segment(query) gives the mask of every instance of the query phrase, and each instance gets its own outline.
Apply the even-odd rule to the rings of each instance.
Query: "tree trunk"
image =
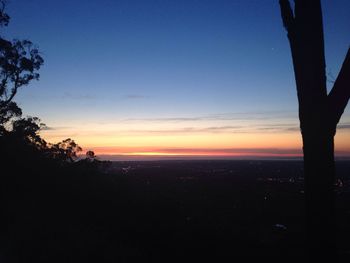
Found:
[[[333,263],[336,256],[336,240],[335,231],[336,227],[335,220],[335,198],[333,186],[335,178],[334,145],[333,134],[329,133],[322,136],[319,131],[315,131],[308,134],[303,133],[304,169],[305,173],[306,217],[306,248],[308,255],[309,262],[317,262],[321,260],[326,260]]]
[[[335,172],[334,149],[334,138],[337,125],[350,97],[350,48],[331,92],[327,94],[325,66],[322,13],[320,0],[295,0],[294,12],[288,0],[280,0],[281,13],[285,29],[286,28],[291,49],[298,97],[300,126],[303,141],[306,213],[306,247],[309,262],[316,262],[320,260],[334,262],[336,257],[335,212],[335,194],[334,190]]]

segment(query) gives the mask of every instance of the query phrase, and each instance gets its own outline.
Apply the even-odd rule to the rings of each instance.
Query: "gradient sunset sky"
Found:
[[[26,38],[37,44],[45,60],[40,80],[20,90],[16,100],[26,115],[37,116],[49,127],[40,133],[48,142],[57,142],[66,138],[72,138],[86,150],[91,149],[98,155],[128,155],[185,156],[234,157],[251,156],[260,157],[299,156],[301,152],[301,141],[297,114],[298,108],[292,64],[288,41],[281,21],[278,0],[156,0],[92,0],[86,1],[10,0],[7,11],[11,17],[10,26],[2,31],[7,38]],[[345,0],[322,1],[323,7],[327,69],[330,89],[338,73],[350,43],[350,0]],[[348,107],[338,128],[336,139],[337,156],[350,155],[350,111]]]

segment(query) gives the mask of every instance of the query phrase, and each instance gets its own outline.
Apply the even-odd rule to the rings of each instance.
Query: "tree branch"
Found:
[[[279,2],[281,11],[282,21],[283,19],[283,24],[288,33],[289,32],[290,32],[294,22],[294,17],[293,13],[289,0],[280,0]]]
[[[20,76],[19,77],[19,73],[16,73],[16,78],[14,82],[14,86],[11,92],[11,93],[10,97],[6,100],[5,99],[5,104],[6,106],[9,102],[10,103],[17,93],[17,91],[20,85],[18,84]]]
[[[331,91],[328,96],[329,103],[331,112],[335,126],[338,123],[347,105],[350,95],[350,48],[349,48],[346,56],[343,63],[340,71],[333,87]]]
[[[292,56],[300,110],[305,114],[306,110],[311,115],[317,115],[320,109],[325,109],[324,104],[327,98],[324,46],[322,19],[322,13],[320,0],[295,0],[294,9],[294,13],[289,0],[280,0],[281,14],[284,26],[287,30]]]

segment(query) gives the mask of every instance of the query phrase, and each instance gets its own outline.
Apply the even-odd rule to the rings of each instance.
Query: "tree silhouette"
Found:
[[[76,158],[78,153],[83,150],[82,149],[79,145],[75,143],[75,141],[69,138],[58,143],[49,145],[49,151],[52,158],[66,162],[74,162],[74,158]]]
[[[39,73],[37,73],[43,63],[43,60],[39,53],[38,49],[34,48],[32,42],[28,40],[14,40],[11,42],[0,37],[0,66],[1,70],[0,74],[1,78],[0,85],[0,107],[5,107],[12,101],[17,92],[20,87],[27,85],[34,79],[39,80]]]
[[[6,131],[5,124],[9,122],[12,118],[21,116],[22,112],[21,110],[13,100],[19,88],[28,85],[33,80],[39,80],[39,75],[38,71],[43,63],[43,59],[40,55],[38,49],[34,47],[31,41],[27,40],[14,40],[10,41],[5,39],[0,36],[0,135]],[[8,25],[10,18],[5,11],[6,1],[4,0],[0,0],[0,27],[4,27]]]
[[[294,11],[288,0],[280,0],[281,14],[284,26],[287,31],[292,55],[299,106],[299,113],[300,125],[303,143],[305,179],[307,246],[309,260],[313,262],[318,259],[326,259],[331,260],[335,255],[336,242],[335,233],[335,198],[334,189],[335,173],[334,150],[334,139],[337,125],[348,102],[350,94],[350,49],[348,51],[339,74],[330,93],[327,93],[326,81],[323,26],[321,4],[321,0],[295,0]]]
[[[82,148],[69,138],[55,144],[48,143],[40,137],[39,132],[45,125],[36,117],[22,117],[22,111],[13,100],[20,88],[26,86],[33,80],[38,80],[40,76],[38,72],[44,61],[40,55],[38,49],[34,47],[31,41],[27,40],[14,40],[10,41],[5,39],[0,36],[0,148],[5,149],[7,153],[12,153],[20,159],[21,149],[26,152],[37,153],[41,156],[60,162],[73,162]],[[10,18],[5,11],[6,4],[6,0],[0,0],[0,27],[4,27],[8,25]],[[24,158],[30,159],[31,155]]]
[[[95,153],[92,151],[90,150],[86,152],[86,158],[90,160],[94,160],[96,157]]]

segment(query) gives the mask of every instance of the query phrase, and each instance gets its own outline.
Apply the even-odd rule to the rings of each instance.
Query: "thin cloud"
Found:
[[[142,135],[152,134],[163,135],[181,134],[200,133],[208,133],[217,134],[226,133],[224,134],[233,133],[254,133],[258,132],[263,133],[277,133],[294,132],[299,131],[299,127],[291,124],[279,125],[271,125],[267,124],[265,125],[235,125],[219,126],[197,127],[186,127],[174,129],[147,129],[133,130],[115,131],[116,133],[120,133],[133,135],[137,134]]]
[[[123,132],[127,133],[131,133],[135,134],[135,133],[144,135],[147,134],[160,134],[158,135],[172,134],[203,133],[225,133],[238,132],[238,131],[243,129],[245,127],[243,126],[214,126],[210,127],[205,127],[201,128],[197,127],[187,127],[175,129],[169,129],[149,130],[128,130]]]
[[[257,127],[257,130],[264,131],[284,132],[293,132],[300,131],[300,129],[299,124],[298,124],[292,123],[294,124],[267,124],[262,127]],[[346,129],[350,129],[350,123],[342,123],[337,126],[337,129],[345,130]]]
[[[256,129],[260,131],[275,132],[293,132],[300,131],[299,125],[294,123],[287,124],[287,123],[285,124],[265,124],[262,126],[257,126]]]
[[[68,92],[65,92],[61,98],[63,99],[80,100],[91,100],[96,99],[96,97],[92,95],[88,94],[72,94]]]
[[[44,125],[46,126],[41,127],[42,132],[43,131],[46,131],[55,130],[55,128],[51,127]]]
[[[137,94],[129,94],[125,96],[125,98],[131,100],[146,99],[147,97],[148,96]]]
[[[341,123],[343,124],[339,124],[337,127],[337,129],[350,129],[350,123]]]
[[[267,111],[263,112],[249,112],[227,113],[220,113],[200,116],[182,117],[183,116],[175,117],[153,118],[128,118],[121,121],[128,122],[144,121],[147,122],[179,122],[210,121],[215,121],[222,120],[220,121],[241,120],[265,120],[287,118],[294,119],[297,117],[290,111]]]
[[[46,126],[46,125],[40,129],[43,131],[56,131],[70,129],[73,127],[61,126]]]

